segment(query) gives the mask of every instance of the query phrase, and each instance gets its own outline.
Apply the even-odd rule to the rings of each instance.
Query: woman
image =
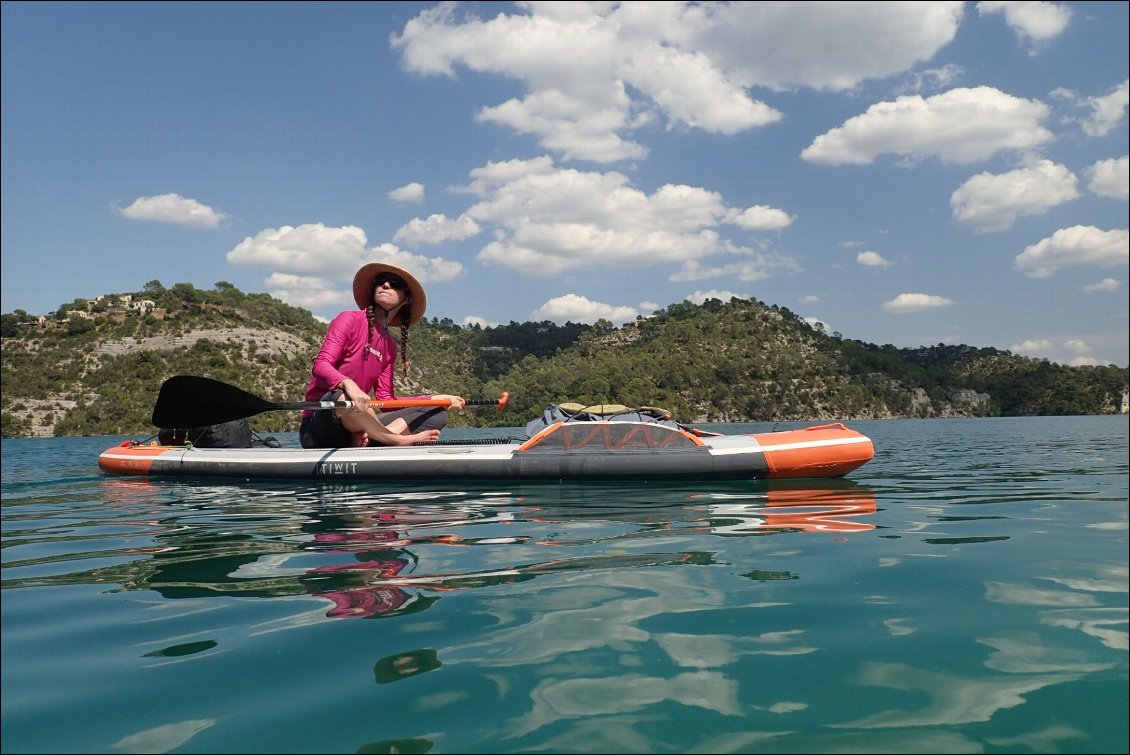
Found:
[[[331,322],[320,350],[313,363],[311,380],[306,391],[306,401],[352,401],[353,407],[346,409],[304,411],[300,429],[300,442],[304,448],[325,448],[372,445],[407,445],[438,440],[440,429],[447,424],[447,413],[442,407],[416,407],[377,415],[369,406],[371,393],[377,401],[394,399],[393,376],[398,347],[388,329],[392,325],[400,328],[400,350],[403,367],[407,366],[408,331],[424,314],[426,303],[425,291],[415,278],[402,269],[382,263],[370,263],[359,269],[354,278],[353,293],[359,309],[343,311]],[[464,398],[447,395],[433,395],[425,398],[448,400],[450,408],[461,409],[465,404]]]

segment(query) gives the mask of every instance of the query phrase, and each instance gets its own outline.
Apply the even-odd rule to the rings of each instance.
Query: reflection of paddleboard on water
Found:
[[[876,525],[855,518],[874,514],[877,510],[875,495],[869,488],[852,484],[816,484],[798,482],[768,484],[763,490],[747,494],[718,492],[695,495],[697,500],[706,502],[707,514],[703,519],[708,522],[711,533],[723,535],[767,534],[774,531],[831,532],[843,533],[873,530]]]
[[[291,482],[266,480],[241,485],[189,485],[175,479],[114,477],[103,480],[105,499],[110,506],[128,506],[141,497],[204,512],[213,510],[230,523],[276,518],[280,539],[243,538],[235,528],[223,541],[212,541],[208,527],[213,515],[183,519],[184,526],[161,535],[153,558],[119,579],[126,589],[150,589],[172,599],[219,596],[270,597],[305,594],[325,601],[320,613],[331,618],[385,618],[426,611],[447,592],[528,581],[548,575],[695,564],[708,556],[664,547],[638,549],[643,539],[687,527],[722,536],[750,536],[792,531],[846,533],[875,529],[867,519],[877,511],[874,491],[847,479],[759,481],[605,481],[601,482],[465,481],[457,490],[423,481],[316,483],[296,491]],[[578,536],[602,549],[582,556],[565,548]],[[443,556],[447,547],[464,551]]]
[[[304,528],[331,528],[332,535],[319,534],[310,546],[324,552],[351,554],[358,562],[309,570],[301,577],[310,592],[335,601],[328,616],[340,618],[396,615],[428,607],[439,593],[533,580],[537,576],[558,573],[671,565],[701,561],[701,555],[682,552],[638,553],[610,550],[594,556],[520,562],[496,567],[435,572],[422,568],[412,549],[433,546],[472,548],[488,545],[529,544],[535,541],[531,535],[474,537],[467,529],[484,525],[491,529],[527,522],[569,522],[588,518],[572,516],[576,509],[536,505],[522,494],[534,491],[491,491],[490,496],[498,505],[477,505],[464,503],[454,507],[423,505],[381,507],[376,510],[339,511],[317,514],[317,523],[308,523]],[[363,552],[380,544],[397,546],[402,555],[397,564]],[[537,540],[538,546],[553,547],[553,541]],[[366,524],[386,529],[368,530]],[[383,537],[374,537],[379,532],[390,533]]]

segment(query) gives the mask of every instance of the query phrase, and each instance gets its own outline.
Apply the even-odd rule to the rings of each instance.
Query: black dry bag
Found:
[[[159,442],[163,445],[182,445],[189,444],[202,448],[248,448],[252,446],[253,437],[251,427],[245,418],[218,424],[187,428],[161,429],[158,435]]]

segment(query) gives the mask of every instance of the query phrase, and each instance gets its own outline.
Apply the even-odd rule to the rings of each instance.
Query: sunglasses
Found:
[[[382,274],[377,276],[374,282],[374,289],[379,288],[387,283],[392,288],[402,292],[408,289],[407,285],[400,277],[389,274]]]

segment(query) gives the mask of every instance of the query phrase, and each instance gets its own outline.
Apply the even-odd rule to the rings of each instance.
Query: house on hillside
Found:
[[[130,310],[134,310],[143,315],[154,311],[156,307],[156,302],[148,299],[142,299],[142,300],[127,302],[127,306]]]

